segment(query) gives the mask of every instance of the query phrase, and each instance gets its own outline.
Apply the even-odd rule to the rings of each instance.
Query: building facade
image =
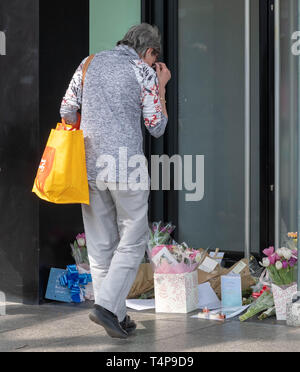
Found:
[[[149,217],[150,221],[172,221],[176,226],[175,239],[197,248],[219,249],[232,258],[253,254],[258,255],[267,246],[284,244],[287,232],[298,230],[298,200],[299,102],[300,4],[298,0],[71,0],[49,2],[34,0],[1,0],[0,6],[0,199],[2,210],[0,221],[0,290],[7,293],[8,298],[17,298],[30,303],[38,303],[43,300],[50,267],[64,268],[71,260],[69,245],[77,233],[83,230],[80,207],[50,205],[36,198],[31,192],[34,177],[51,128],[59,121],[59,105],[68,83],[77,66],[88,54],[111,48],[120,40],[130,26],[144,21],[158,26],[162,35],[163,49],[161,57],[173,74],[167,90],[169,122],[164,138],[153,139],[144,130],[144,148],[150,164],[151,155],[180,155],[181,159],[192,159],[192,167],[186,168],[183,161],[183,189],[151,191]],[[186,201],[186,194],[196,193],[198,185],[204,193],[199,201]],[[197,173],[197,158],[200,154],[204,160],[204,173]],[[176,181],[171,170],[171,186]],[[185,169],[190,177],[184,177]]]

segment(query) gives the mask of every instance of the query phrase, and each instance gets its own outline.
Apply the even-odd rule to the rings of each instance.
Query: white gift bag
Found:
[[[291,301],[293,296],[297,291],[297,285],[298,284],[294,283],[293,284],[286,286],[278,286],[274,284],[272,284],[272,289],[274,300],[276,311],[276,316],[277,320],[286,320],[286,312],[287,304]]]

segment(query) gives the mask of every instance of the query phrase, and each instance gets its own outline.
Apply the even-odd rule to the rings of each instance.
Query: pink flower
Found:
[[[263,252],[265,255],[269,257],[269,256],[273,255],[274,251],[274,247],[271,246],[271,247],[264,249]]]
[[[274,265],[276,261],[274,255],[270,256],[268,256],[270,264],[270,265]]]
[[[86,238],[85,233],[81,233],[83,234],[78,234],[76,237],[76,239],[82,238],[85,239]]]
[[[80,247],[84,247],[86,244],[86,238],[85,233],[81,233],[83,234],[78,234],[76,237],[77,242]]]
[[[194,260],[196,258],[197,252],[193,252],[190,256],[191,259]]]
[[[280,258],[276,253],[274,254],[273,254],[268,257],[271,265],[273,265],[280,260]]]
[[[285,269],[288,267],[288,262],[286,261],[282,261],[282,268]]]

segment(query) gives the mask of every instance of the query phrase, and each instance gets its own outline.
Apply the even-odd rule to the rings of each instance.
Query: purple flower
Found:
[[[282,268],[285,269],[288,267],[288,262],[286,261],[282,261]]]
[[[270,247],[268,248],[263,250],[263,252],[266,256],[270,257],[269,256],[273,255],[274,251],[274,247]]]
[[[297,259],[296,259],[292,257],[288,262],[290,266],[290,267],[294,267],[297,262]]]

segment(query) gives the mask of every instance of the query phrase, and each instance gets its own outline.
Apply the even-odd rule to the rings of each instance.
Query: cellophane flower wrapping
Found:
[[[148,247],[151,251],[153,247],[160,245],[167,244],[171,241],[171,235],[173,231],[174,231],[176,227],[170,223],[164,224],[161,222],[153,222],[151,227],[150,228],[150,234],[149,247]]]
[[[85,286],[83,293],[84,294],[84,298],[88,300],[93,301],[95,300],[93,288],[93,283],[91,282],[86,285]],[[91,274],[89,265],[82,263],[84,264],[81,264],[77,265],[77,267],[79,274]]]
[[[79,274],[90,274],[90,265],[86,243],[86,238],[85,233],[84,233],[76,235],[76,239],[73,244],[71,244],[72,255],[75,261]],[[94,299],[93,285],[94,284],[90,283],[85,286],[84,295],[85,299],[87,299],[93,301]]]
[[[298,234],[297,232],[289,232],[288,231],[286,240],[285,245],[292,250],[297,250]]]
[[[157,274],[178,274],[189,273],[195,271],[202,261],[205,256],[205,252],[199,252],[201,251],[188,247],[187,243],[177,244],[170,244],[172,240],[171,235],[175,228],[171,223],[164,225],[160,222],[158,223],[153,223],[150,229],[150,240],[148,246],[148,255],[153,267],[153,271]]]

